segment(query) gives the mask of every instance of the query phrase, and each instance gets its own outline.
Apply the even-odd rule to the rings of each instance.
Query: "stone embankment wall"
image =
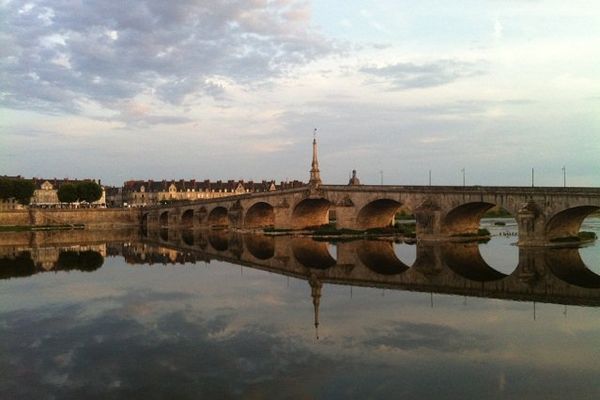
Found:
[[[41,231],[13,232],[4,232],[0,233],[0,257],[9,253],[14,250],[21,250],[25,248],[47,247],[101,244],[112,242],[130,242],[138,240],[139,236],[137,227],[129,227],[129,228],[109,230],[63,230]]]
[[[15,225],[27,226],[28,225],[51,225],[84,224],[86,229],[111,229],[139,225],[139,211],[134,209],[29,209],[27,210],[18,210],[4,211],[0,212],[0,226]]]

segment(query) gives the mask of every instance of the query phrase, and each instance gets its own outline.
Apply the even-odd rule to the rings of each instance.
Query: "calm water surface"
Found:
[[[382,242],[331,243],[265,238],[248,238],[168,232],[166,238],[106,233],[78,237],[27,233],[0,238],[0,399],[160,398],[181,399],[216,398],[467,398],[600,399],[600,246],[589,246],[579,250],[539,254],[518,252],[514,224],[498,226],[488,219],[482,223],[495,235],[488,244],[427,248],[409,244]],[[600,232],[600,221],[588,218],[583,229]],[[523,260],[546,260],[547,270]]]

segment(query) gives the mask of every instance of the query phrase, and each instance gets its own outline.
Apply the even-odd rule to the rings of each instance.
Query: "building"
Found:
[[[108,186],[103,189],[105,190],[106,204],[107,207],[123,207],[123,187]]]
[[[198,181],[197,180],[180,180],[168,180],[157,181],[131,180],[124,183],[121,193],[111,190],[109,197],[109,206],[139,207],[177,201],[191,201],[237,195],[256,192],[264,192],[306,186],[301,181],[282,182],[278,184],[273,181],[264,181],[258,182],[238,180],[219,181],[213,182],[208,180]]]
[[[61,186],[65,184],[75,184],[83,182],[96,181],[91,179],[76,180],[70,179],[57,179],[55,178],[51,179],[35,178],[35,177],[31,179],[34,182],[35,188],[30,204],[31,206],[40,207],[56,207],[61,205],[58,196],[58,191]],[[100,179],[96,182],[102,187],[102,194],[99,200],[92,203],[92,207],[106,207],[106,196],[105,191],[101,184]]]

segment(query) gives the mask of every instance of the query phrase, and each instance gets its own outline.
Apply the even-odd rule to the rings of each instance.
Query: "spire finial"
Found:
[[[313,135],[313,150],[311,167],[309,184],[316,187],[321,184],[320,172],[318,163],[317,144],[316,138],[317,128],[314,128]]]

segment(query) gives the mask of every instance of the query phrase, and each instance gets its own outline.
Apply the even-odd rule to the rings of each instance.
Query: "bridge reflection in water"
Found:
[[[29,232],[16,234],[9,238],[12,244],[0,243],[0,279],[32,275],[40,272],[77,269],[91,271],[101,267],[104,255],[122,255],[129,264],[207,262],[217,260],[307,280],[312,287],[313,297],[320,296],[321,286],[325,283],[447,294],[572,305],[600,306],[600,276],[589,269],[582,260],[578,248],[518,248],[518,263],[511,274],[505,274],[488,265],[481,254],[477,243],[429,242],[415,244],[416,259],[409,265],[397,258],[392,240],[363,240],[339,241],[334,244],[305,237],[275,236],[241,234],[224,230],[153,230],[144,233],[122,232],[106,241],[107,233],[88,232],[66,233]]]
[[[488,265],[480,253],[478,243],[452,243],[448,242],[416,244],[416,260],[409,266],[396,256],[393,242],[389,240],[363,240],[341,241],[335,243],[335,256],[330,252],[329,243],[306,237],[247,235],[222,230],[210,231],[186,230],[158,230],[147,232],[142,239],[143,247],[130,247],[128,258],[131,263],[149,258],[146,252],[156,251],[160,248],[174,252],[181,259],[192,261],[206,261],[217,260],[307,280],[313,287],[313,294],[320,293],[322,284],[327,283],[447,294],[538,302],[592,306],[600,306],[600,276],[591,271],[582,260],[578,248],[518,248],[519,260],[512,273],[506,274],[498,271]]]

